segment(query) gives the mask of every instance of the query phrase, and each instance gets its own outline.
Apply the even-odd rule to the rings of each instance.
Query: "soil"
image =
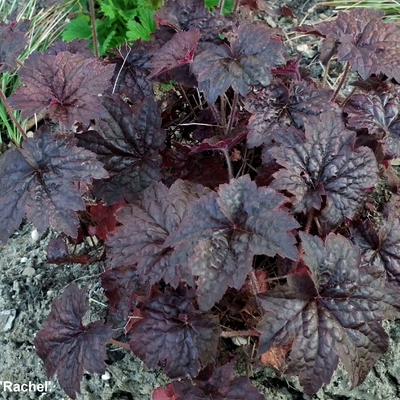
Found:
[[[82,287],[89,288],[90,306],[89,322],[104,317],[106,300],[99,282],[99,276],[104,269],[104,264],[100,263],[85,267],[74,265],[57,266],[48,264],[46,260],[46,247],[53,234],[49,233],[38,239],[32,237],[32,227],[26,224],[0,251],[0,381],[44,383],[47,379],[41,360],[37,357],[33,344],[34,337],[47,317],[54,299],[60,295],[68,284],[75,281]],[[111,349],[108,354],[109,364],[106,372],[102,377],[86,375],[82,383],[82,400],[151,400],[151,394],[154,388],[165,385],[168,381],[162,373],[147,370],[140,361],[131,355],[117,349]],[[350,391],[347,374],[340,366],[331,383],[312,398],[322,400],[395,400],[400,399],[400,322],[385,323],[385,328],[391,337],[390,351],[376,364],[363,384]],[[249,376],[269,400],[289,400],[312,399],[303,393],[296,379],[278,376],[272,369],[266,368]],[[280,6],[287,4],[297,16],[296,20],[280,18],[278,26],[289,33],[300,22],[311,24],[330,17],[333,11],[319,7],[320,0],[295,0],[268,2]],[[311,67],[312,75],[319,78],[323,73],[323,68],[317,60],[319,41],[309,37],[293,38],[292,34],[288,43],[293,51],[301,52],[304,57],[304,66]],[[52,378],[49,393],[0,393],[0,399],[15,400],[39,399],[50,400],[68,399],[55,380]],[[341,66],[333,64],[329,74],[334,81],[341,72]],[[273,25],[276,19],[266,14],[257,16],[268,24]]]

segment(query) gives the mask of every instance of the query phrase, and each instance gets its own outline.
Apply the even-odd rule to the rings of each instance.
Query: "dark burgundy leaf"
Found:
[[[201,144],[193,146],[189,154],[195,154],[207,151],[220,151],[229,150],[240,143],[246,138],[247,134],[246,133],[242,133],[235,136],[229,136],[231,137],[223,136],[214,136],[210,138],[203,140]]]
[[[218,35],[231,27],[230,21],[222,17],[211,14],[205,7],[203,1],[199,0],[168,0],[163,8],[157,13],[156,18],[159,25],[168,26],[178,31],[188,31],[197,29],[201,31],[204,40],[213,40],[218,39]]]
[[[70,253],[66,239],[60,236],[50,240],[47,249],[47,262],[50,263],[59,265],[72,264],[74,263],[87,265],[94,261],[87,255],[75,255]]]
[[[276,35],[274,31],[269,29],[263,24],[256,24],[241,24],[236,33],[236,38],[232,41],[230,46],[211,44],[203,51],[196,56],[192,68],[199,83],[199,87],[205,94],[209,102],[213,103],[231,87],[237,92],[244,96],[250,92],[252,86],[258,84],[266,86],[270,83],[272,76],[271,68],[285,63],[284,52],[282,42]]]
[[[297,250],[295,246],[295,239],[291,231],[298,227],[297,222],[281,207],[288,199],[269,188],[257,188],[256,184],[246,175],[219,187],[218,193],[213,192],[204,196],[191,206],[176,234],[171,236],[171,245],[178,245],[187,248],[186,252],[190,254],[194,247],[193,253],[189,262],[193,275],[198,277],[197,282],[198,301],[201,309],[208,310],[223,296],[228,287],[241,288],[245,282],[246,278],[252,267],[253,256],[259,254],[271,256],[279,255],[297,260]]]
[[[244,377],[237,377],[235,372],[233,363],[229,363],[214,370],[212,376],[207,380],[194,380],[196,381],[185,380],[171,383],[163,392],[159,391],[156,398],[153,393],[153,400],[232,400],[265,400],[265,397],[254,387],[249,379]],[[161,393],[166,396],[161,398]]]
[[[98,60],[94,58],[87,58],[81,54],[75,54],[65,51],[54,55],[48,54],[35,54],[29,57],[20,71],[20,76],[24,86],[17,91],[10,101],[14,107],[21,110],[23,118],[29,118],[36,113],[47,112],[52,119],[70,127],[77,121],[88,125],[91,120],[103,116],[105,111],[101,101],[101,96],[110,84],[114,69],[114,65],[104,65]]]
[[[158,152],[164,147],[165,133],[161,128],[161,117],[159,108],[153,97],[149,97],[131,107],[118,96],[105,96],[103,104],[107,111],[106,116],[98,121],[93,129],[79,135],[79,143],[84,147],[96,153],[110,175],[109,179],[95,183],[95,194],[109,204],[114,204],[125,200],[129,202],[137,198],[139,193],[147,187],[154,181],[160,180],[160,173],[161,157]]]
[[[143,292],[145,288],[139,281],[139,276],[134,266],[124,266],[123,267],[113,268],[109,269],[102,274],[101,279],[105,294],[109,301],[110,307],[109,313],[111,320],[117,323],[123,322],[125,324],[129,316],[133,311],[136,304],[136,299],[139,294]]]
[[[178,32],[155,53],[151,61],[152,72],[151,77],[154,77],[172,70],[179,67],[193,63],[195,53],[200,39],[200,31],[196,30],[195,31],[183,32]]]
[[[88,211],[90,219],[90,224],[88,229],[90,235],[96,236],[101,240],[106,241],[109,235],[116,229],[117,225],[116,213],[119,209],[123,207],[124,203],[118,203],[112,206],[107,206],[100,204],[93,205],[88,207]]]
[[[361,92],[351,96],[344,109],[348,116],[348,126],[355,130],[367,129],[369,134],[374,135],[382,142],[385,155],[392,158],[396,158],[400,157],[400,90],[394,85],[388,84],[375,91]]]
[[[186,248],[170,247],[166,242],[171,234],[174,234],[180,223],[186,214],[191,203],[208,191],[203,186],[177,180],[169,189],[161,183],[155,184],[144,191],[140,201],[121,210],[117,215],[118,221],[122,224],[110,238],[107,243],[109,250],[108,256],[113,267],[117,266],[137,264],[137,269],[142,278],[153,283],[163,280],[177,288],[181,279],[191,283],[192,279],[190,267],[187,261],[188,256]]]
[[[23,51],[27,43],[27,39],[25,30],[25,26],[23,22],[13,22],[9,24],[0,23],[0,73],[13,70],[16,66],[17,59]]]
[[[352,218],[361,205],[367,190],[373,188],[377,182],[377,164],[374,154],[369,148],[363,147],[354,150],[355,133],[345,129],[341,117],[334,113],[324,113],[317,117],[309,117],[305,123],[305,134],[288,132],[286,136],[275,139],[282,144],[270,151],[278,163],[284,168],[274,174],[273,187],[280,190],[285,190],[295,195],[294,204],[296,212],[307,212],[312,209],[321,210],[323,219],[330,225],[340,224],[345,218]],[[322,202],[326,197],[326,205]]]
[[[85,209],[85,204],[82,198],[82,192],[76,184],[90,184],[93,179],[101,179],[108,176],[101,163],[97,161],[94,153],[76,146],[76,140],[68,135],[52,135],[46,131],[36,132],[35,137],[24,141],[22,149],[11,149],[5,152],[0,158],[0,183],[2,190],[0,194],[0,241],[6,241],[11,234],[19,227],[25,214],[41,234],[49,227],[75,238],[77,237],[79,222],[76,212]]]
[[[122,98],[128,98],[135,103],[143,100],[147,97],[154,97],[153,86],[148,77],[150,73],[152,56],[159,47],[151,42],[138,42],[132,47],[123,48],[112,61],[116,64],[112,81],[112,89],[110,93],[120,94]]]
[[[384,220],[381,226],[377,228],[370,223],[366,222],[353,231],[353,240],[357,246],[361,249],[362,259],[378,271],[386,274],[389,280],[393,282],[397,285],[400,285],[400,220],[392,215],[386,220]]]
[[[105,372],[106,344],[112,337],[112,329],[99,321],[93,322],[85,326],[81,321],[90,307],[86,293],[72,283],[53,304],[51,312],[47,320],[35,339],[35,345],[38,355],[44,362],[49,379],[56,374],[61,387],[73,400],[80,391],[80,383],[84,372],[101,374]]]
[[[163,155],[163,169],[166,181],[171,183],[177,179],[184,179],[214,189],[219,185],[228,181],[228,173],[223,156],[218,157],[214,154],[199,153],[194,155],[190,153],[192,148],[175,142],[172,148],[166,150]]]
[[[298,375],[305,392],[309,394],[315,393],[325,384],[329,383],[340,359],[348,372],[354,386],[362,382],[379,357],[388,349],[388,337],[380,323],[387,317],[396,315],[384,279],[378,279],[360,266],[361,257],[358,249],[341,235],[329,234],[325,243],[319,238],[301,232],[302,245],[304,252],[303,261],[310,269],[302,268],[289,276],[286,285],[277,287],[269,291],[260,301],[266,314],[259,328],[262,333],[260,340],[260,352],[265,353],[274,346],[292,346],[286,361],[287,374]]]
[[[85,40],[78,40],[67,43],[61,41],[57,42],[48,50],[47,54],[52,55],[56,55],[62,52],[69,52],[73,54],[81,54],[87,57],[93,57],[93,53],[89,47],[89,42]]]
[[[332,91],[325,89],[320,89],[313,81],[293,81],[286,83],[281,80],[277,80],[268,87],[259,91],[252,93],[246,98],[245,103],[246,109],[253,114],[249,121],[247,143],[250,148],[259,146],[263,144],[267,146],[271,144],[275,136],[280,134],[286,130],[287,126],[293,124],[298,128],[304,127],[304,119],[309,116],[317,115],[339,108],[331,101]]]
[[[185,377],[196,377],[202,368],[213,362],[215,358],[219,341],[220,330],[218,317],[211,314],[203,313],[196,310],[193,305],[194,299],[193,292],[183,290],[177,291],[170,291],[152,298],[142,309],[142,318],[133,325],[128,333],[130,337],[130,346],[133,352],[144,361],[149,368],[162,367],[167,375],[172,378]]]
[[[394,78],[400,83],[400,28],[395,23],[385,23],[383,20],[384,13],[368,9],[360,9],[356,8],[348,12],[341,12],[335,20],[321,23],[314,26],[308,31],[311,33],[317,33],[326,38],[325,41],[329,43],[328,47],[332,49],[331,54],[335,50],[337,53],[339,61],[348,62],[354,71],[358,72],[363,79],[367,79],[370,75],[383,73],[390,78]],[[326,49],[326,44],[324,53],[330,53]]]

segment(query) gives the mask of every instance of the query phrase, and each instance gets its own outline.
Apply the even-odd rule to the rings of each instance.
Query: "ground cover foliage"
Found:
[[[0,240],[4,244],[25,220],[32,223],[41,234],[50,228],[60,234],[48,247],[49,262],[91,264],[93,256],[74,255],[74,247],[90,235],[99,241],[99,256],[107,268],[100,278],[110,307],[106,321],[87,322],[88,294],[74,283],[56,300],[47,321],[35,338],[36,349],[50,377],[55,376],[71,399],[78,395],[83,374],[105,372],[108,346],[120,346],[143,360],[149,368],[161,368],[173,381],[169,386],[155,390],[154,400],[264,399],[248,378],[234,372],[237,360],[231,338],[249,338],[247,362],[255,369],[272,366],[284,374],[298,376],[305,393],[312,395],[329,382],[340,361],[356,386],[362,382],[379,357],[387,351],[389,340],[381,322],[399,317],[400,247],[398,181],[393,165],[400,156],[399,101],[400,28],[384,22],[379,11],[357,10],[339,14],[336,19],[300,29],[305,34],[321,36],[321,61],[328,67],[333,57],[344,66],[335,92],[310,77],[297,58],[288,54],[281,32],[235,14],[228,17],[210,11],[198,0],[168,1],[156,15],[157,30],[151,40],[125,48],[106,59],[95,59],[85,42],[57,44],[46,53],[35,53],[19,69],[23,86],[8,100],[1,96],[8,109],[17,109],[28,119],[39,113],[47,116],[32,136],[22,131],[22,147],[10,147],[0,158]],[[23,24],[0,24],[0,71],[12,71],[26,41]],[[373,202],[373,191],[384,180],[393,192],[388,204]],[[351,71],[357,78],[349,95],[341,95]],[[257,8],[257,2],[245,1],[242,7]],[[172,89],[160,93],[167,82]]]

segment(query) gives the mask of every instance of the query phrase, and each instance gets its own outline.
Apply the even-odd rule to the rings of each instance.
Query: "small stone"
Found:
[[[277,26],[276,22],[269,16],[268,15],[265,19],[268,25],[272,28],[276,28]]]
[[[27,257],[23,257],[20,259],[20,263],[25,263],[29,260],[28,259]]]
[[[296,48],[297,51],[303,54],[307,57],[309,58],[313,58],[315,56],[316,52],[315,50],[311,48],[312,47],[305,43],[301,44],[299,44]]]
[[[22,273],[23,276],[32,277],[36,274],[36,270],[33,267],[29,266],[25,268]]]
[[[106,372],[101,376],[101,378],[103,381],[107,381],[111,379],[111,375],[108,371],[104,371]]]
[[[31,238],[33,242],[37,242],[38,241],[40,237],[39,233],[35,227],[31,232]]]
[[[232,338],[232,342],[237,346],[243,346],[248,345],[249,341],[248,342],[248,338],[242,337],[238,336],[240,337],[236,337]]]
[[[10,309],[12,310],[8,310],[0,311],[0,332],[7,332],[11,330],[13,325],[13,323],[16,317],[16,310],[14,309]]]

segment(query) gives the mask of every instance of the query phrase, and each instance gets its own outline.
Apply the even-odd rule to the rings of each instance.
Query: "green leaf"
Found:
[[[108,2],[110,3],[104,2],[100,2],[100,6],[101,10],[106,17],[112,20],[116,20],[117,18],[116,12],[116,8],[112,1]]]
[[[154,17],[154,11],[149,9],[141,9],[139,12],[140,23],[134,20],[129,21],[127,25],[128,29],[126,36],[128,40],[132,41],[139,40],[143,40],[147,41],[151,39],[152,35],[156,29],[156,25]]]
[[[90,20],[89,16],[84,15],[80,15],[71,21],[67,26],[64,31],[62,35],[62,39],[66,42],[70,42],[76,40],[86,39],[90,39],[92,35],[91,29]]]
[[[226,0],[224,8],[224,15],[228,15],[232,13],[234,8],[234,0]],[[219,4],[219,0],[205,0],[205,4],[207,8],[208,8],[212,11],[216,9],[217,8]]]
[[[105,55],[106,54],[108,50],[110,50],[113,46],[112,47],[113,40],[116,34],[116,32],[117,31],[113,30],[109,32],[109,33],[102,43],[101,46],[101,50],[100,48],[101,55]]]

